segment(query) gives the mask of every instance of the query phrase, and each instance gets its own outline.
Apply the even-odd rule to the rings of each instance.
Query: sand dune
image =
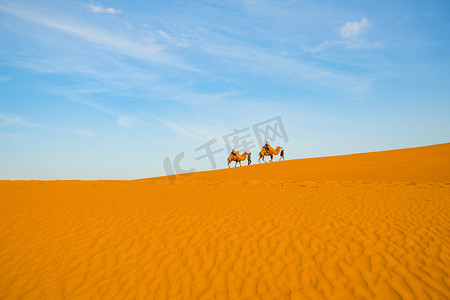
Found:
[[[284,299],[450,299],[450,143],[433,146],[362,154],[290,161],[177,176],[173,185],[164,177],[133,181],[0,181],[0,299]]]

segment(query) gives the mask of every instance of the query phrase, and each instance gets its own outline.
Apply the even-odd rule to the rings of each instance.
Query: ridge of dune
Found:
[[[450,143],[443,144],[392,150],[313,158],[288,160],[277,163],[277,156],[274,157],[274,163],[264,163],[258,164],[257,158],[253,157],[253,164],[247,167],[245,161],[241,167],[226,169],[175,175],[177,179],[194,180],[230,180],[234,179],[239,180],[271,180],[275,179],[294,180],[354,180],[387,181],[391,180],[408,181],[450,181]]]
[[[449,299],[450,292],[450,143],[432,146],[322,158],[304,159],[176,176],[175,184],[170,184],[166,177],[129,181],[0,181],[0,299],[336,299]]]

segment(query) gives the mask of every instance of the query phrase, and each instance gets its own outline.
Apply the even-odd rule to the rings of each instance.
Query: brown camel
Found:
[[[247,157],[248,153],[246,152],[245,152],[241,155],[238,151],[237,153],[234,157],[231,153],[227,160],[228,164],[228,168],[230,168],[230,164],[232,161],[236,161],[235,166],[236,168],[238,161],[241,167],[241,162],[245,160]]]
[[[278,155],[282,149],[282,148],[283,147],[279,146],[275,149],[273,149],[269,144],[269,155],[266,151],[265,147],[262,147],[262,149],[260,153],[259,152],[259,157],[258,161],[260,164],[261,157],[266,164],[266,161],[264,160],[264,156],[270,156],[270,158],[271,158],[269,162],[272,162],[273,160],[273,155]]]

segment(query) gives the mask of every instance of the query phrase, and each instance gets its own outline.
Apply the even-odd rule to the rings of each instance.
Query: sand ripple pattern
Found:
[[[200,173],[178,178],[172,186],[166,178],[131,181],[96,181],[16,182],[0,181],[0,299],[391,299],[450,299],[450,143],[421,148],[328,158],[293,161]]]
[[[450,244],[449,185],[428,183],[307,182],[284,181],[231,184],[201,181],[169,185],[144,182],[97,182],[69,183],[59,182],[1,183],[0,222],[0,299],[276,299],[449,299]]]

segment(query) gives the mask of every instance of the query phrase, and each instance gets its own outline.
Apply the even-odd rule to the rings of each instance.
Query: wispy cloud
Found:
[[[181,135],[194,140],[204,143],[213,138],[217,139],[219,144],[225,145],[222,139],[223,135],[232,132],[232,129],[220,125],[214,122],[203,122],[205,123],[188,121],[189,122],[178,121],[176,122],[163,119],[154,116],[150,116],[154,119],[160,122],[165,126],[174,132]]]
[[[61,95],[70,100],[87,106],[92,107],[102,112],[116,117],[116,125],[120,127],[127,128],[132,128],[139,124],[143,123],[139,118],[127,115],[127,114],[111,109],[94,101],[86,99],[87,98],[82,96],[84,95],[80,95],[80,91],[71,91],[58,89],[54,89],[53,92],[57,94]]]
[[[118,117],[117,122],[118,126],[126,128],[130,128],[135,127],[136,124],[140,123],[139,119],[134,117],[132,117],[118,113],[117,116]]]
[[[0,76],[0,82],[8,81],[12,79],[8,76]]]
[[[97,136],[96,134],[91,131],[87,130],[76,130],[75,132],[77,135],[89,138],[93,138]]]
[[[0,4],[0,10],[25,20],[75,36],[88,42],[112,52],[128,56],[162,66],[166,65],[183,69],[192,69],[178,58],[165,52],[166,46],[163,44],[159,44],[150,39],[145,39],[136,41],[121,37],[114,33],[107,32],[74,22],[55,17],[44,12],[31,11],[26,8],[18,6]]]
[[[131,94],[156,95],[158,99],[167,99],[190,104],[205,103],[227,100],[226,90],[216,90],[210,94],[201,89],[205,82],[224,87],[224,81],[231,91],[242,87],[241,77],[256,74],[259,78],[293,86],[301,84],[303,88],[322,86],[348,90],[361,83],[358,76],[343,72],[326,64],[318,63],[295,53],[298,49],[289,49],[294,55],[286,55],[272,39],[260,40],[261,36],[252,37],[252,33],[260,34],[260,31],[243,30],[236,24],[229,25],[211,18],[192,20],[191,26],[185,26],[179,15],[170,16],[159,23],[150,25],[141,31],[123,30],[119,34],[108,27],[94,26],[75,15],[70,18],[57,17],[48,10],[30,9],[24,6],[9,3],[0,5],[0,10],[19,18],[63,33],[71,45],[65,52],[63,47],[52,56],[46,56],[45,51],[40,51],[38,55],[25,55],[18,58],[14,64],[44,72],[58,72],[68,74],[77,73],[96,80],[86,81],[93,89],[99,88],[111,92],[125,91]],[[373,46],[369,43],[359,42],[353,39],[334,41],[328,41],[308,51],[315,54],[337,46],[355,49]],[[288,16],[291,21],[298,16],[285,5],[274,11],[275,1],[263,6],[266,19],[272,19],[274,12],[278,16]],[[138,123],[129,118],[120,117],[117,112],[117,122],[119,126],[129,127]],[[98,10],[106,10],[105,6],[96,3],[89,6]],[[246,5],[250,5],[255,9],[259,7],[260,2],[251,1]],[[84,43],[72,43],[73,37],[81,39]],[[202,9],[212,9],[206,4],[197,4]],[[191,91],[191,93],[177,93],[178,89]],[[269,35],[263,34],[262,37],[267,39]],[[88,49],[81,49],[86,44]]]
[[[371,79],[367,79],[367,80],[362,81],[354,86],[351,91],[354,92],[353,95],[352,99],[357,101],[365,99],[363,97],[370,89],[370,84],[375,80]]]
[[[161,36],[162,38],[166,40],[172,44],[175,44],[176,46],[183,47],[189,47],[189,43],[188,42],[183,34],[181,34],[181,36],[176,37],[171,35],[168,33],[162,30],[156,30],[157,34]]]
[[[120,139],[118,136],[112,135],[99,134],[94,132],[90,130],[82,129],[77,130],[71,131],[73,132],[77,135],[91,139],[93,139],[97,137],[107,138],[116,139]]]
[[[319,44],[318,46],[310,48],[304,47],[302,48],[306,51],[313,54],[323,52],[331,49],[337,47],[341,47],[347,49],[355,50],[366,49],[374,49],[378,48],[382,46],[382,42],[369,42],[360,37],[367,32],[371,25],[366,18],[362,18],[360,22],[357,21],[353,22],[348,22],[340,28],[340,39],[332,40],[326,40]]]
[[[328,40],[323,42],[316,47],[310,48],[303,47],[304,50],[308,52],[313,54],[323,52],[331,49],[337,47],[341,47],[347,49],[353,50],[370,49],[374,49],[382,47],[382,42],[375,42],[371,43],[366,41],[348,40],[338,40],[328,41]]]
[[[340,34],[341,32],[341,37],[347,39],[351,38],[355,38],[362,34],[362,33],[366,32],[371,25],[367,19],[366,18],[362,18],[362,19],[359,23],[358,21],[352,22],[347,22],[341,29]]]
[[[99,104],[92,101],[84,100],[81,99],[76,96],[70,96],[71,99],[75,101],[95,108],[105,113],[116,116],[117,118],[117,125],[120,127],[128,128],[132,128],[134,127],[141,122],[138,118],[132,117],[116,111],[110,109],[104,106]]]
[[[26,136],[22,134],[6,132],[1,132],[0,130],[0,135],[1,137],[12,138],[22,138],[26,137]]]
[[[182,89],[176,90],[172,89],[171,93],[167,96],[169,100],[172,100],[177,102],[186,104],[194,106],[199,106],[207,104],[223,103],[230,102],[232,96],[236,95],[236,92],[231,91],[220,93],[202,93],[196,92],[186,89]],[[159,89],[161,93],[165,91]],[[170,87],[166,86],[166,90]]]
[[[31,123],[26,121],[21,117],[17,115],[11,114],[6,114],[0,113],[0,127],[15,126],[22,126],[29,127],[40,126],[37,124]]]
[[[192,139],[199,140],[203,140],[206,138],[196,134],[190,130],[186,129],[186,128],[176,124],[177,123],[172,122],[162,119],[154,117],[154,118],[173,131],[184,136],[188,137]]]
[[[90,4],[89,7],[91,11],[91,12],[98,13],[103,13],[114,14],[121,13],[122,11],[117,9],[111,8],[104,8],[103,6],[99,5]]]
[[[236,72],[242,72],[258,74],[276,81],[290,84],[295,83],[302,83],[305,85],[315,85],[328,86],[340,89],[351,89],[358,78],[348,75],[344,75],[331,69],[311,64],[307,61],[284,56],[269,50],[265,50],[257,47],[222,37],[222,40],[208,39],[202,39],[195,43],[200,50],[209,55],[214,56],[227,68],[234,68],[229,71]]]

